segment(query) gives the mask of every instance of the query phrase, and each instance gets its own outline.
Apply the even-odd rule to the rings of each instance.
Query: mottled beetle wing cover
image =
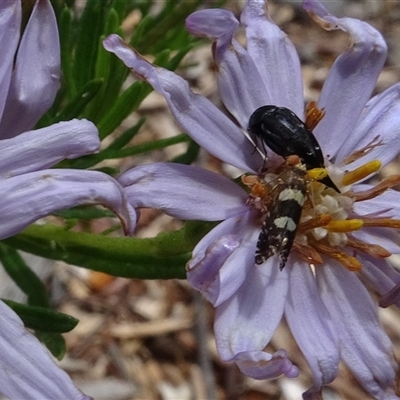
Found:
[[[306,177],[307,173],[303,164],[299,166],[293,167],[282,173],[282,178],[273,190],[272,198],[267,206],[268,210],[258,239],[255,260],[256,264],[261,264],[274,254],[279,254],[281,261],[280,268],[283,269],[292,247],[295,238],[307,192],[307,181]]]

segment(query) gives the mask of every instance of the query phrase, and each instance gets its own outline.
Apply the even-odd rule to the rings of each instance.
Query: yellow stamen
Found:
[[[342,184],[345,186],[350,185],[363,179],[369,175],[376,172],[380,169],[382,164],[379,160],[372,160],[364,165],[352,171],[346,173],[344,176],[342,180]]]
[[[400,220],[396,219],[386,218],[364,218],[363,221],[365,227],[385,227],[397,229],[400,229]]]
[[[332,232],[345,232],[343,233],[354,231],[354,230],[358,230],[362,228],[364,224],[363,220],[357,219],[351,219],[347,220],[336,220],[332,221],[324,227],[329,231]]]
[[[361,251],[375,258],[384,258],[388,257],[392,254],[391,253],[382,247],[378,245],[372,244],[368,244],[357,240],[353,238],[348,237],[347,241],[347,245],[351,247]]]
[[[394,187],[400,183],[400,175],[393,175],[383,180],[378,184],[372,188],[368,190],[356,193],[352,192],[345,193],[356,201],[363,201],[371,199],[383,193],[388,189]]]
[[[327,176],[328,176],[328,173],[326,169],[324,168],[315,168],[307,171],[308,175],[311,180],[315,180],[317,181],[321,180]]]
[[[351,271],[359,271],[362,269],[362,265],[356,258],[349,255],[333,248],[320,242],[315,242],[311,243],[317,250],[335,259],[341,263],[345,268]]]
[[[312,101],[307,104],[306,109],[306,118],[305,125],[312,131],[318,124],[321,121],[325,114],[325,110],[323,109],[318,109],[317,105],[315,101]]]

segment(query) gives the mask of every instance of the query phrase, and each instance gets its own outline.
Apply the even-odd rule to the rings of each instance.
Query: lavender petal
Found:
[[[391,342],[379,323],[375,305],[368,292],[356,275],[337,264],[331,266],[326,264],[323,269],[316,269],[318,282],[323,300],[333,320],[341,342],[341,351],[343,359],[361,384],[370,394],[374,398],[384,398],[384,392],[389,389],[395,379],[395,362],[392,352]]]
[[[216,40],[216,45],[213,53],[215,61],[217,65],[217,79],[219,92],[225,106],[236,119],[243,128],[247,129],[248,122],[251,115],[256,109],[264,105],[273,103],[274,99],[270,91],[269,86],[264,85],[263,79],[250,55],[237,41],[233,39],[233,35],[239,24],[233,13],[227,10],[209,9],[192,13],[186,20],[186,28],[193,34],[199,36],[204,36]]]
[[[50,107],[53,103],[60,84],[60,55],[59,38],[56,18],[50,1],[44,0],[36,2],[19,46],[6,103],[0,125],[0,139],[12,137],[24,131],[32,128],[39,119]]]
[[[122,187],[112,178],[107,175],[97,171],[65,170],[53,170],[49,169],[21,175],[0,181],[2,194],[0,202],[0,218],[2,222],[0,226],[0,239],[14,235],[36,220],[57,211],[70,208],[77,205],[100,204],[114,211],[120,219],[126,233],[132,233],[136,223],[136,215],[132,207],[128,204]]]
[[[241,21],[246,28],[247,46],[247,51],[253,59],[258,70],[264,85],[256,84],[262,88],[268,88],[268,92],[269,102],[264,104],[272,104],[289,108],[293,111],[302,119],[304,115],[303,92],[303,87],[300,61],[293,43],[289,40],[287,36],[277,25],[273,23],[269,16],[265,11],[265,0],[253,0],[246,2],[241,17]]]
[[[380,160],[384,166],[393,160],[400,152],[400,141],[398,117],[400,114],[400,84],[396,84],[387,89],[374,97],[368,102],[359,119],[354,132],[346,138],[346,142],[339,151],[336,158],[336,162],[342,162],[349,154],[370,144],[376,138],[378,138],[377,142],[382,141],[382,143],[374,148],[366,155],[350,164],[349,168],[354,169],[372,160]]]
[[[242,366],[247,363],[249,367],[253,365],[251,376],[260,379],[256,374],[265,374],[262,368],[257,373],[257,366],[260,367],[259,361],[268,356],[262,351],[271,339],[283,315],[288,287],[288,269],[280,271],[275,259],[271,258],[261,265],[254,265],[254,260],[248,269],[246,279],[234,295],[216,308],[215,329],[217,348],[221,358],[226,361],[232,361],[240,354],[249,356],[256,354],[256,359],[242,359]],[[285,372],[279,370],[278,375]],[[237,269],[244,267],[240,264]]]
[[[121,185],[125,188],[125,192],[132,206],[136,208],[141,207],[149,207],[163,210],[167,214],[181,219],[196,220],[218,221],[243,212],[249,208],[245,204],[247,197],[246,192],[235,183],[220,175],[197,167],[171,163],[154,163],[133,168],[117,178]]]
[[[11,399],[58,399],[89,400],[90,398],[77,389],[67,374],[55,365],[48,352],[33,335],[26,331],[19,317],[0,300],[0,392]]]
[[[240,215],[229,218],[222,222],[212,230],[198,243],[193,251],[193,256],[187,265],[187,276],[188,280],[196,289],[200,290],[211,303],[216,307],[236,293],[246,279],[249,272],[254,266],[255,244],[259,231],[253,227],[251,221],[253,213],[247,212]],[[231,237],[230,247],[225,249],[221,248],[221,238],[226,238]]]
[[[352,235],[355,239],[367,244],[374,244],[376,243],[388,251],[393,254],[400,254],[400,242],[399,238],[399,233],[390,228],[367,227],[353,232]]]
[[[230,234],[218,238],[207,250],[205,257],[196,264],[189,261],[187,268],[188,270],[188,280],[193,288],[199,291],[214,305],[218,297],[217,296],[220,287],[219,272],[224,265],[226,261],[235,251],[240,245],[241,241],[236,235]]]
[[[379,306],[386,308],[393,304],[400,308],[400,294],[398,291],[398,286],[400,282],[400,273],[396,270],[385,260],[373,258],[367,255],[361,256],[363,267],[360,274],[366,279],[376,292],[382,296],[379,301]]]
[[[0,151],[2,155],[0,162],[0,178],[6,178],[50,167],[54,165],[58,162],[66,158],[71,159],[95,152],[100,146],[100,142],[97,129],[93,123],[87,120],[72,120],[67,122],[61,122],[48,127],[32,131],[25,132],[13,138],[0,140]]]
[[[353,208],[354,213],[360,216],[367,216],[370,214],[375,214],[379,212],[385,217],[390,217],[400,219],[400,205],[398,201],[398,191],[391,189],[387,189],[385,192],[374,198],[365,201],[355,202]],[[358,184],[353,187],[355,193],[369,190],[373,188],[373,186],[369,184]]]
[[[21,1],[2,1],[0,4],[0,47],[2,50],[2,58],[0,64],[0,121],[2,116],[9,89],[15,54],[19,41],[21,18]]]
[[[290,378],[295,378],[298,376],[299,372],[298,368],[292,364],[287,355],[286,351],[281,349],[272,354],[272,355],[264,351],[248,351],[239,353],[229,361],[235,361],[239,369],[245,374],[255,379],[262,380],[269,379],[273,379],[283,375]]]
[[[360,115],[371,95],[386,59],[387,51],[386,43],[379,32],[368,24],[362,21],[350,18],[337,18],[331,15],[320,2],[313,0],[303,0],[303,6],[318,23],[326,30],[340,29],[351,34],[352,46],[336,60],[324,84],[317,107],[325,109],[325,115],[314,131],[325,154],[330,158],[336,156],[338,150],[345,142],[349,135],[353,133]],[[322,132],[329,132],[325,136]]]
[[[104,47],[109,51],[114,53],[141,79],[151,84],[155,90],[164,96],[172,113],[177,121],[198,144],[208,150],[211,154],[225,162],[245,171],[257,171],[262,165],[261,157],[254,154],[254,147],[237,126],[206,98],[196,94],[191,91],[187,82],[175,74],[165,69],[156,67],[148,62],[123,42],[119,36],[114,34],[107,37],[103,42]]]
[[[305,393],[309,394],[320,391],[321,387],[329,383],[335,379],[338,371],[338,366],[340,359],[340,348],[336,330],[331,320],[327,309],[322,301],[313,275],[309,267],[303,263],[295,261],[290,273],[290,282],[287,302],[285,308],[285,315],[291,331],[295,339],[306,359],[311,369],[313,376],[313,386]],[[323,268],[327,268],[325,264]]]

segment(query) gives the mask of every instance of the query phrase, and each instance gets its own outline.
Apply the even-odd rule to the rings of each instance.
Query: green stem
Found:
[[[175,278],[182,279],[186,277],[185,264],[190,258],[192,249],[198,241],[211,228],[209,223],[188,223],[181,230],[160,234],[156,237],[143,239],[127,237],[120,238],[116,237],[108,237],[90,233],[71,231],[52,225],[32,225],[16,236],[4,240],[5,243],[18,249],[47,258],[59,260],[93,270],[101,271],[116,276],[144,279],[168,279]]]

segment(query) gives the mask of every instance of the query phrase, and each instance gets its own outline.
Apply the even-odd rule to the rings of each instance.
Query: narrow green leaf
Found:
[[[43,283],[40,279],[26,264],[17,251],[13,248],[1,242],[0,243],[0,260],[6,272],[13,280],[16,284],[28,297],[28,304],[43,307],[49,307],[49,303],[47,297],[46,289]]]
[[[65,340],[62,335],[58,333],[48,332],[35,331],[36,337],[44,344],[54,357],[56,357],[59,361],[63,358],[66,352],[66,345]]]
[[[119,97],[106,115],[98,122],[98,127],[101,139],[103,139],[113,132],[130,113],[136,110],[144,99],[152,90],[149,84],[142,82],[135,82],[124,92]]]
[[[140,51],[140,44],[145,33],[149,28],[150,24],[151,24],[153,19],[150,15],[147,14],[146,13],[137,26],[136,26],[130,41],[129,44],[133,47]]]
[[[114,150],[118,150],[122,148],[129,143],[132,139],[139,131],[145,121],[144,117],[139,120],[137,124],[130,128],[126,130],[109,145],[107,149]]]
[[[50,0],[51,3],[55,13],[58,21],[59,21],[60,15],[62,11],[61,8],[62,8],[62,4],[60,4],[60,2],[56,0]]]
[[[62,333],[71,331],[78,324],[79,320],[69,315],[51,310],[46,308],[27,305],[15,302],[11,300],[2,299],[6,304],[16,312],[23,322],[26,327],[32,329],[39,331],[54,332]]]
[[[166,48],[172,49],[170,39],[174,34],[175,31],[184,29],[184,21],[187,16],[197,9],[202,0],[186,1],[188,0],[174,0],[166,3],[164,8],[161,13],[148,22],[146,28],[145,33],[135,39],[135,48],[141,53],[147,54],[145,53],[157,54],[161,49]]]
[[[111,176],[115,176],[119,174],[120,172],[120,170],[118,168],[114,167],[109,167],[105,166],[105,167],[94,168],[95,171],[103,172],[104,173]]]
[[[127,14],[127,13],[129,2],[125,0],[113,0],[112,5],[113,8],[116,12],[120,19],[124,18]]]
[[[96,154],[84,156],[71,163],[74,168],[82,169],[86,169],[107,159],[118,159],[145,153],[162,149],[169,146],[189,141],[191,139],[185,134],[181,134],[173,137],[145,143],[139,145],[117,150],[110,149],[106,149]]]
[[[89,269],[105,272],[111,275],[132,278],[149,279],[185,278],[185,264],[189,260],[192,249],[201,237],[205,235],[214,224],[206,223],[186,223],[185,228],[180,230],[161,234],[154,238],[143,239],[126,237],[120,238],[102,236],[90,233],[66,231],[61,228],[50,225],[32,225],[19,234],[4,240],[4,242],[19,249],[48,258],[60,260]]]
[[[180,134],[173,137],[149,142],[139,145],[118,150],[118,151],[109,152],[107,155],[107,159],[122,158],[148,152],[162,149],[169,146],[189,141],[191,139],[185,134]]]
[[[185,153],[178,156],[171,160],[172,162],[184,164],[189,165],[193,163],[197,158],[200,150],[200,146],[195,142],[191,140],[188,147],[186,152]]]
[[[106,114],[113,105],[120,94],[122,86],[126,79],[130,71],[115,55],[106,51],[103,46],[101,41],[101,49],[99,49],[99,53],[108,53],[109,61],[109,69],[108,74],[106,78],[106,87],[104,91],[103,102],[99,104],[100,108],[99,114],[101,115]],[[119,28],[114,32],[123,37],[123,31]]]
[[[95,66],[97,55],[99,40],[104,31],[106,13],[109,6],[110,2],[106,0],[88,0],[79,22],[79,31],[76,40],[74,71],[74,76],[78,90],[82,90],[85,85],[94,78]]]
[[[106,19],[105,29],[103,33],[104,37],[112,33],[116,33],[116,32],[120,25],[120,19],[117,11],[113,8],[111,8],[107,15],[107,21]]]
[[[153,63],[155,65],[166,67],[169,61],[171,53],[171,50],[167,48],[168,49],[164,49],[158,53]]]
[[[104,79],[95,79],[86,84],[80,93],[68,103],[60,113],[54,119],[53,123],[55,122],[69,120],[81,116],[83,110],[91,101],[101,88],[104,83]]]
[[[71,56],[71,44],[70,40],[71,32],[71,10],[65,6],[61,13],[59,25],[60,39],[61,61],[61,66],[63,74],[63,85],[65,89],[68,99],[71,99],[76,96],[77,92],[76,85],[73,76],[73,59]]]
[[[101,87],[92,98],[92,102],[86,108],[84,113],[84,117],[96,123],[101,119],[101,111],[102,103],[104,100],[106,88],[108,85],[108,78],[110,74],[112,58],[112,54],[105,51],[102,45],[102,38],[98,45],[99,49],[98,49],[96,62],[95,69],[95,79],[100,80],[105,83]]]
[[[85,112],[85,117],[96,123],[106,114],[120,94],[121,88],[129,72],[129,71],[115,56],[115,55],[105,50],[102,43],[105,36],[102,36],[99,41],[97,57],[95,69],[95,77],[98,79],[103,78],[105,83]],[[122,33],[118,27],[115,31],[121,35]]]
[[[189,51],[193,49],[194,45],[195,44],[190,44],[181,49],[176,53],[174,57],[173,57],[166,63],[165,63],[164,67],[172,71],[174,71],[179,65],[181,61],[186,55]]]

